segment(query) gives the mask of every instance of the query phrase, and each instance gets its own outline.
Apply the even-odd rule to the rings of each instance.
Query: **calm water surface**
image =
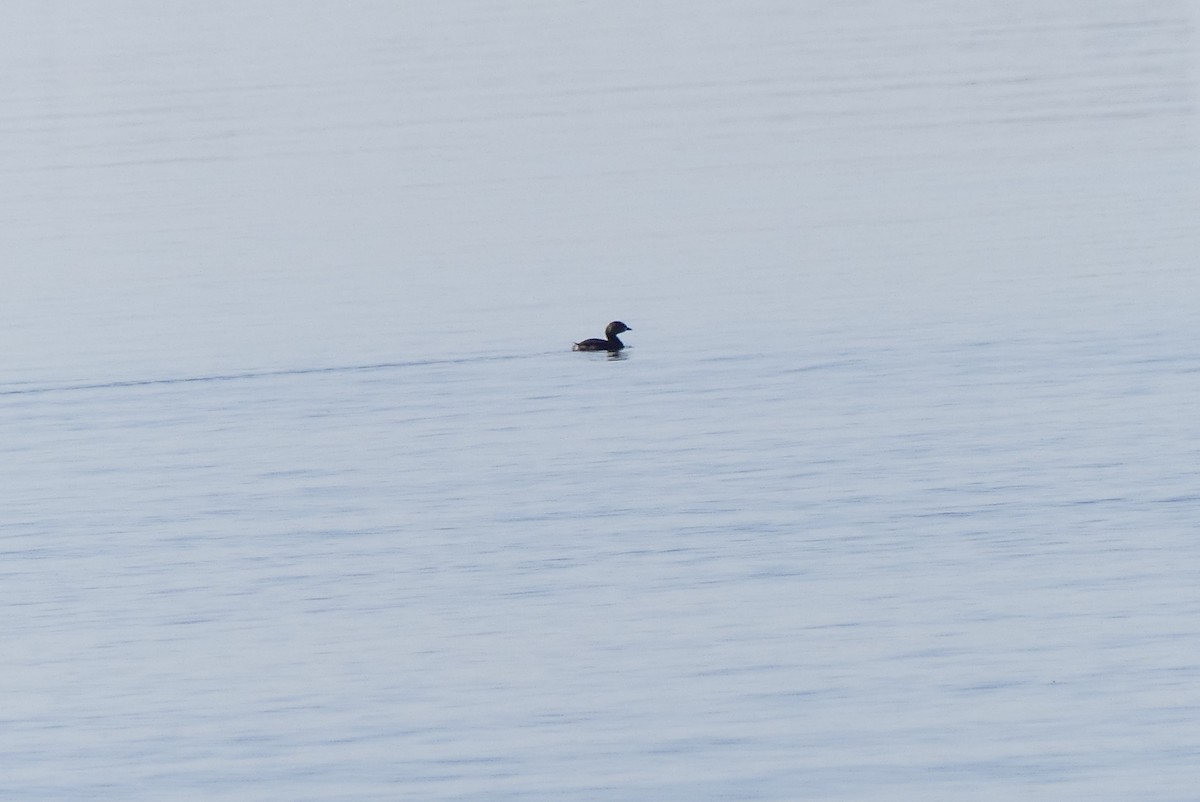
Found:
[[[958,3],[614,3],[599,7],[457,1],[438,4],[156,4],[15,3],[0,38],[0,272],[0,638],[0,796],[16,799],[452,799],[467,800],[1194,799],[1200,776],[1200,439],[1194,410],[1200,391],[1195,5],[1073,2],[969,9]],[[632,325],[622,359],[566,350],[617,317]]]

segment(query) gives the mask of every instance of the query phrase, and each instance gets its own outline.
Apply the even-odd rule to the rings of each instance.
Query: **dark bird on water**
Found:
[[[593,338],[575,343],[572,350],[577,351],[601,351],[616,352],[622,350],[625,346],[617,335],[627,331],[633,330],[620,320],[609,323],[605,330],[606,339]]]

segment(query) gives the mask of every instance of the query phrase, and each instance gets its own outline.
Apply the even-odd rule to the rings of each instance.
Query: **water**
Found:
[[[0,391],[1,797],[17,799],[1193,799],[1200,774],[1200,606],[1197,251],[1196,5],[1068,2],[975,9],[954,3],[498,4],[150,4],[14,3],[2,36]],[[632,325],[623,359],[567,351],[617,317]]]

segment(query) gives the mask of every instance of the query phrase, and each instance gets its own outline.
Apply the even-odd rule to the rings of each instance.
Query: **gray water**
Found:
[[[1200,510],[1197,45],[1195,3],[712,2],[41,3],[8,3],[0,47],[0,796],[6,799],[1195,800],[1200,782]],[[615,318],[632,325],[621,359],[568,350]]]

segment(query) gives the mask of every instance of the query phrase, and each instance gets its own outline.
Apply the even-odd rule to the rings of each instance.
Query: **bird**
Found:
[[[606,339],[593,338],[574,343],[572,351],[599,351],[618,352],[625,347],[617,335],[632,329],[621,321],[612,321],[605,329]]]

